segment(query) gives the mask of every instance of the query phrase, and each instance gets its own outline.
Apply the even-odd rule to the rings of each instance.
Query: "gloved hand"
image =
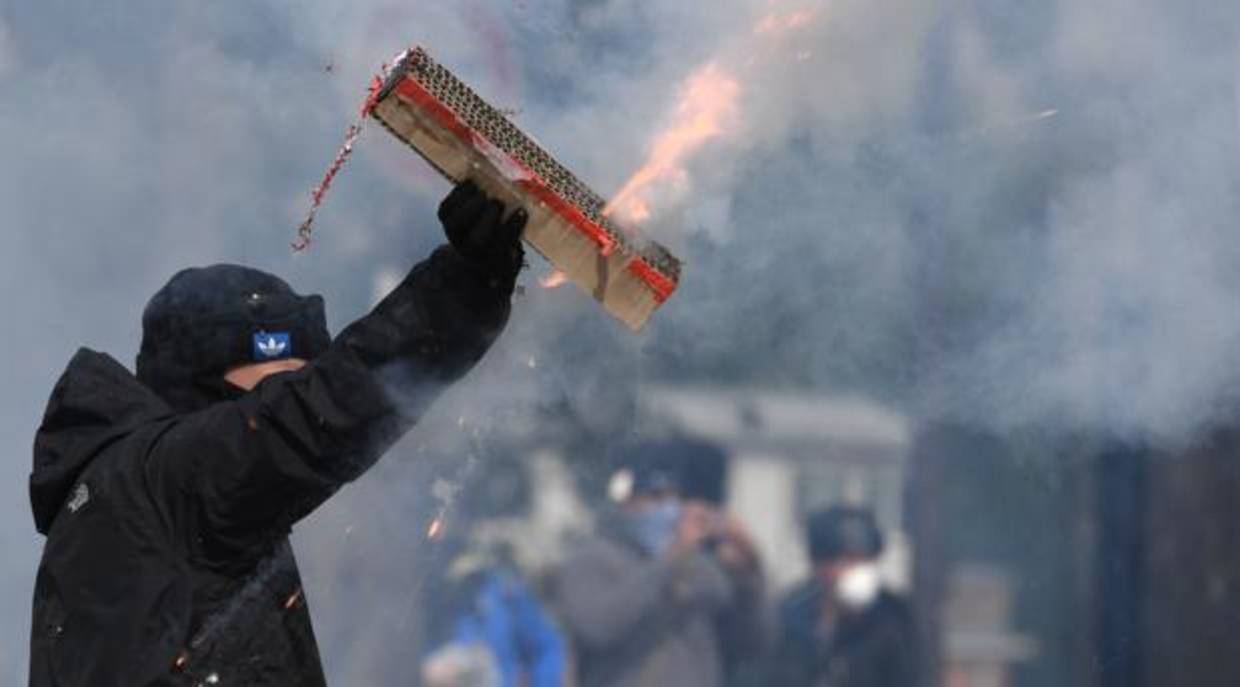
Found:
[[[470,179],[457,185],[441,203],[438,214],[450,244],[470,264],[503,283],[511,283],[524,264],[524,254],[521,239],[528,217],[524,209],[518,208],[505,219],[505,208],[502,202],[490,198]]]

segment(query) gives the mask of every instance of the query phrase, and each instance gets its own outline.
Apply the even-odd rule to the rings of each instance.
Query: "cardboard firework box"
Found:
[[[603,212],[607,203],[514,124],[419,47],[402,54],[392,68],[376,80],[364,111],[426,159],[434,168],[455,184],[468,178],[510,208],[524,207],[530,216],[523,238],[571,281],[599,301],[612,314],[633,330],[641,329],[657,308],[673,294],[680,280],[681,262],[663,246],[643,236],[635,227],[621,227]]]

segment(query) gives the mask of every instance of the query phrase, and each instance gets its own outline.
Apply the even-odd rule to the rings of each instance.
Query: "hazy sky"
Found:
[[[330,160],[376,66],[412,42],[422,43],[498,106],[519,109],[518,122],[605,194],[619,187],[667,117],[683,79],[711,61],[735,76],[742,88],[735,126],[691,162],[673,203],[651,229],[688,259],[684,286],[645,335],[630,336],[572,291],[530,295],[490,363],[449,399],[485,424],[492,410],[555,392],[588,410],[610,378],[661,374],[871,395],[918,416],[949,416],[991,427],[1050,422],[1174,441],[1233,413],[1240,330],[1237,211],[1240,207],[1240,5],[1202,0],[998,0],[640,2],[636,0],[263,2],[0,0],[0,141],[0,206],[7,210],[0,274],[9,334],[1,338],[0,434],[7,443],[7,495],[0,503],[0,683],[23,682],[31,589],[39,548],[25,498],[31,438],[50,387],[77,345],[89,345],[131,363],[144,301],[179,267],[221,261],[247,262],[284,274],[297,288],[324,293],[335,328],[363,310],[378,271],[403,271],[440,239],[433,206],[448,187],[386,133],[372,126],[320,216],[319,240],[306,256],[287,250],[312,186]],[[384,617],[359,630],[339,594],[337,524],[357,519],[399,529],[402,516],[399,487],[370,478],[297,533],[329,674],[341,684],[400,671],[399,648],[384,645]],[[375,594],[400,594],[409,582],[400,555],[376,556],[377,543],[356,573]],[[810,19],[772,35],[755,29],[766,15],[788,18],[808,9]],[[454,432],[446,410],[428,419],[426,434]]]

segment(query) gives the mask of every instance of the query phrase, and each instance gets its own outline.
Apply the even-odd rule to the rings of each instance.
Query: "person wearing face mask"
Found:
[[[753,545],[742,527],[730,517],[696,500],[681,498],[681,468],[665,445],[646,443],[627,448],[617,506],[603,516],[599,533],[572,552],[557,571],[554,588],[555,605],[575,648],[580,687],[616,687],[659,685],[682,687],[719,687],[725,683],[724,656],[759,648],[763,629],[762,573]]]
[[[914,684],[913,620],[907,602],[883,588],[877,560],[883,548],[882,536],[870,512],[856,508],[834,507],[812,514],[808,521],[808,546],[813,565],[812,577],[787,595],[779,607],[780,635],[765,684],[780,687],[908,687]]]

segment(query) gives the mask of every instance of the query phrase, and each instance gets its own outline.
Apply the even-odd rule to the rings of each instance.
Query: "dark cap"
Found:
[[[616,470],[627,470],[632,476],[631,495],[659,494],[669,492],[679,493],[682,485],[675,453],[668,450],[667,442],[647,439],[635,439],[623,443],[611,449],[610,462]]]
[[[716,445],[702,440],[681,437],[662,439],[643,439],[626,442],[612,452],[612,462],[615,467],[629,470],[633,478],[632,494],[644,494],[672,491],[687,499],[699,499],[717,504],[723,502],[727,467],[727,457],[724,451]]]
[[[857,508],[836,506],[813,513],[807,520],[808,544],[811,560],[819,562],[848,558],[872,558],[878,556],[883,548],[883,538],[873,516],[869,511]]]
[[[694,438],[679,438],[669,441],[669,450],[675,454],[679,466],[678,470],[681,496],[685,498],[704,501],[717,506],[725,502],[728,473],[728,456],[723,448],[711,442]]]
[[[142,314],[143,338],[136,365],[138,379],[177,407],[181,392],[203,377],[219,377],[233,368],[248,364],[291,358],[313,359],[325,351],[331,340],[326,328],[323,299],[318,296],[300,296],[284,281],[268,273],[237,265],[220,264],[208,267],[187,269],[178,273],[153,296]]]

